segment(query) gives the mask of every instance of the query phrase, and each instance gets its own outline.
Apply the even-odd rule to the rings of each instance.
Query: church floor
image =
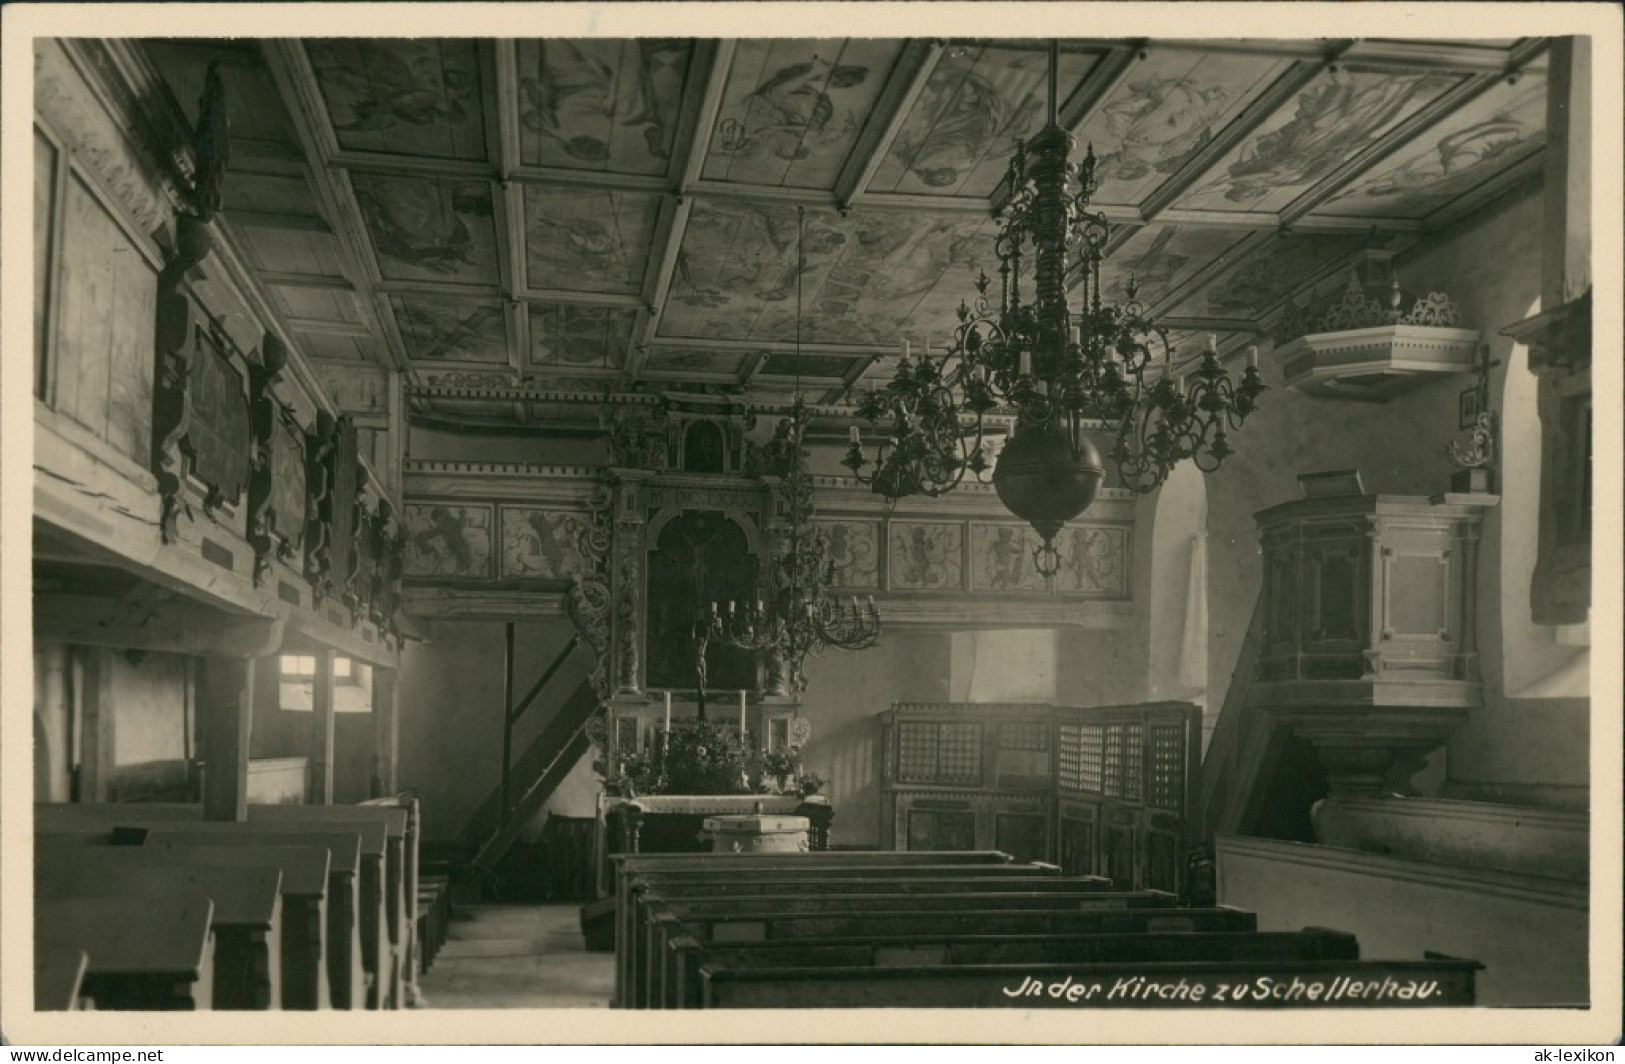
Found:
[[[556,904],[458,904],[446,941],[429,972],[419,980],[425,1008],[608,1008],[614,981],[613,954],[585,952],[579,924],[579,902]]]

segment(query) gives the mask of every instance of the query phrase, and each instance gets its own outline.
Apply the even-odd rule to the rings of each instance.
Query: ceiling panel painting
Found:
[[[1093,201],[1104,204],[1138,204],[1201,149],[1251,101],[1289,67],[1287,62],[1262,56],[1175,50],[1153,51],[1118,83],[1077,133],[1079,143],[1092,144],[1097,160],[1098,189]]]
[[[946,217],[872,210],[843,217],[828,211],[806,215],[806,266],[802,339],[811,343],[893,344],[906,323],[918,321],[946,332],[952,325],[953,308],[970,293],[977,267],[991,259],[991,221],[972,216]],[[796,336],[797,222],[794,208],[758,203],[723,203],[707,200],[696,203],[686,231],[671,292],[661,323],[661,335],[711,339],[751,339],[790,343]]]
[[[759,185],[832,189],[902,48],[902,41],[877,39],[845,40],[772,39],[740,41],[734,56],[702,174],[707,179]]]
[[[591,39],[524,39],[517,42],[518,106],[521,158],[524,164],[629,174],[664,174],[669,167],[694,41],[687,39],[589,40]]]
[[[380,270],[385,280],[421,280],[493,285],[500,282],[491,183],[481,181],[352,172],[349,176],[377,256]]]
[[[654,194],[585,188],[545,188],[530,186],[525,189],[527,274],[530,288],[633,295],[641,289],[659,210],[660,197]]]
[[[661,349],[657,347],[650,355],[645,367],[651,373],[679,376],[686,375],[738,378],[749,355],[743,352],[722,352]]]
[[[1048,58],[1046,51],[954,44],[942,57],[898,132],[868,187],[871,192],[923,193],[982,196],[990,195],[1004,176],[1014,142],[1035,132],[1044,125]],[[1060,94],[1063,101],[1074,92],[1098,58],[1092,53],[1066,53],[1060,55]]]
[[[508,345],[503,307],[496,302],[454,300],[396,296],[390,298],[408,356],[414,360],[432,362],[462,362],[504,364],[508,362]]]
[[[530,319],[531,365],[608,368],[621,365],[629,347],[637,313],[631,309],[532,304],[529,309]]]
[[[480,69],[475,43],[461,39],[321,39],[306,42],[306,49],[338,143],[341,149],[467,160],[484,160],[487,152]]]
[[[1155,305],[1214,259],[1229,253],[1248,236],[1242,231],[1154,225],[1140,229],[1102,264],[1101,295],[1110,304],[1128,300],[1127,287],[1131,277],[1138,284],[1138,300],[1147,307]],[[1080,301],[1082,292],[1074,292]]]
[[[1500,84],[1433,127],[1315,211],[1318,215],[1421,218],[1538,150],[1545,143],[1546,87],[1545,76],[1530,72],[1513,85]]]
[[[1212,317],[1245,320],[1254,320],[1311,278],[1365,246],[1365,238],[1358,234],[1279,236],[1249,255],[1236,266],[1221,273],[1212,281],[1162,316],[1167,317]]]
[[[1460,82],[1464,75],[1436,73],[1403,74],[1340,71],[1319,76],[1217,164],[1208,177],[1174,204],[1182,209],[1270,212],[1280,210],[1399,124]]]

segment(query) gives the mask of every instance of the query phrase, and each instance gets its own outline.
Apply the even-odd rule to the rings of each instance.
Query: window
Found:
[[[281,655],[281,675],[285,681],[302,682],[313,682],[316,675],[316,659],[314,655],[286,655]],[[356,683],[355,672],[352,659],[336,656],[333,659],[332,673],[336,683]]]

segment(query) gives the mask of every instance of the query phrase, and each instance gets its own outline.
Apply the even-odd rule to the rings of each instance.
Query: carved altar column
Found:
[[[643,470],[617,469],[613,472],[615,483],[610,577],[613,607],[612,611],[611,668],[612,686],[618,695],[637,695],[641,693],[643,670],[641,651],[644,641],[645,534],[647,522],[644,487],[652,473]]]

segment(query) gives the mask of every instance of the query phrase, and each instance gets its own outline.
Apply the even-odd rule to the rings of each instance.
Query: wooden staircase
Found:
[[[467,865],[488,881],[517,839],[590,746],[585,727],[598,705],[598,697],[585,677],[580,680],[515,762],[512,755],[513,735],[517,722],[533,706],[573,653],[585,650],[578,637],[570,640],[526,696],[515,705],[512,698],[512,629],[509,625],[508,706],[505,717],[502,772],[499,781],[466,824],[458,839],[458,849],[472,855]]]

